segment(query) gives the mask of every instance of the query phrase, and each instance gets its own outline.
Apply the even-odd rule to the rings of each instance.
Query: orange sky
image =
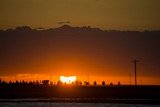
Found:
[[[13,37],[12,35],[1,36],[1,40],[0,69],[1,70],[0,74],[2,79],[6,79],[6,77],[11,76],[11,80],[15,80],[15,75],[20,74],[38,74],[32,77],[29,75],[24,78],[18,77],[20,80],[24,79],[29,80],[33,80],[50,79],[46,76],[43,77],[42,75],[48,75],[52,74],[55,81],[58,81],[57,76],[64,75],[76,75],[81,81],[85,81],[88,74],[92,82],[95,80],[99,82],[105,80],[105,81],[117,83],[118,80],[125,84],[130,84],[130,74],[132,77],[132,84],[134,80],[134,64],[129,61],[136,59],[137,57],[140,61],[137,65],[137,74],[140,79],[139,80],[140,83],[149,84],[160,84],[160,81],[156,78],[159,78],[160,73],[159,62],[159,35],[152,35],[153,32],[147,34],[143,32],[139,32],[132,37],[133,32],[129,32],[128,34],[124,32],[117,32],[117,34],[114,32],[107,32],[103,31],[99,33],[95,33],[94,29],[90,30],[86,32],[77,33],[75,28],[70,27],[71,31],[66,32],[61,29],[59,33],[54,33],[57,32],[53,30],[53,35],[50,35],[44,31],[37,31],[37,33],[32,33],[28,31],[30,35],[26,33],[18,33],[18,30]],[[120,36],[121,33],[125,34]]]
[[[86,80],[87,75],[89,75],[91,83],[96,80],[99,83],[104,80],[108,82],[112,82],[117,83],[118,80],[125,84],[130,84],[130,75],[132,79],[131,83],[134,84],[134,64],[129,61],[139,58],[140,61],[137,66],[137,73],[139,80],[139,84],[160,84],[159,75],[159,53],[159,35],[152,35],[146,36],[144,32],[139,32],[138,35],[131,36],[133,32],[128,35],[120,36],[122,32],[117,34],[109,36],[111,33],[102,31],[107,34],[104,37],[101,33],[93,34],[94,30],[89,33],[89,31],[78,34],[72,30],[72,32],[68,31],[61,32],[61,29],[60,32],[56,34],[53,32],[48,34],[43,31],[35,33],[29,35],[23,32],[12,36],[12,33],[3,37],[7,38],[1,38],[1,49],[0,62],[1,78],[5,80],[15,80],[15,75],[18,80],[37,80],[50,79],[50,74],[53,75],[53,80],[58,81],[59,76],[63,75],[65,76],[70,75],[74,75],[78,77],[82,81]],[[30,74],[25,77],[22,77],[17,74]],[[83,35],[80,34],[83,33]],[[7,37],[10,36],[10,38]]]
[[[101,76],[85,75],[76,75],[78,81],[81,81],[83,84],[84,82],[89,80],[89,81],[92,85],[94,81],[97,81],[98,84],[101,84],[103,80],[104,82],[105,80],[106,84],[110,84],[111,82],[116,85],[120,80],[121,84],[126,85],[131,85],[129,84],[134,85],[135,83],[133,74],[130,78],[130,76],[122,76],[124,77],[118,76]],[[55,85],[60,79],[59,77],[62,75],[55,75],[51,74],[53,75],[37,74],[18,74],[14,76],[1,76],[1,79],[9,82],[10,81],[17,81],[15,80],[22,81],[36,81],[49,80],[53,82]],[[146,85],[150,84],[155,85],[159,85],[159,77],[151,78],[153,77],[144,77],[138,76],[137,82],[138,80],[138,85]],[[76,76],[74,75],[65,75],[68,76]]]

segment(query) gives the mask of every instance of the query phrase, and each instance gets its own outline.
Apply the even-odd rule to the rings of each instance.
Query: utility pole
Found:
[[[129,82],[131,86],[131,82],[132,76],[131,78],[131,73],[130,71],[129,78]]]
[[[89,74],[87,74],[87,81],[89,84]]]
[[[52,81],[52,74],[50,72],[50,84]]]
[[[17,74],[15,74],[15,83],[17,80]]]
[[[141,62],[140,61],[136,59],[132,61],[130,61],[134,63],[135,69],[135,85],[137,85],[137,62]]]

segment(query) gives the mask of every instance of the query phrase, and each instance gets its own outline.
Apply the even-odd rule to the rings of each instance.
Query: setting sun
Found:
[[[76,76],[66,76],[68,77],[64,76],[60,76],[60,81],[67,84],[70,84],[76,81]]]

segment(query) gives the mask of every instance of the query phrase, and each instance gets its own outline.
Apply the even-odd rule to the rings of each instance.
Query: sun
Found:
[[[70,84],[76,81],[76,76],[60,76],[60,81],[67,84]]]

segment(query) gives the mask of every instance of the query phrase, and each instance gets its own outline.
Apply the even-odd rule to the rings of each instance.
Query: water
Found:
[[[41,99],[37,99],[33,98],[35,99],[0,99],[0,107],[160,107],[160,105],[155,105],[158,103],[154,104],[155,103],[149,104],[144,103],[142,104],[133,103],[135,104],[116,103],[118,102],[114,103],[91,103],[97,100],[93,99],[88,99],[91,102],[89,103],[90,102],[84,103],[72,102],[74,100],[72,99],[68,98],[55,98]],[[79,99],[74,99],[75,100],[77,101],[82,100],[82,98]],[[71,102],[64,102],[65,101],[69,101],[72,100]],[[128,102],[130,100],[124,99],[125,100]],[[149,101],[144,99],[145,102],[147,102]],[[84,99],[87,100],[87,98],[83,98]],[[123,101],[122,98],[121,100]],[[116,100],[115,98],[114,100]],[[158,101],[159,103],[159,100]]]
[[[153,105],[137,104],[122,104],[112,103],[114,104],[110,103],[61,103],[45,102],[1,102],[0,105],[0,107],[160,107],[160,105]]]

